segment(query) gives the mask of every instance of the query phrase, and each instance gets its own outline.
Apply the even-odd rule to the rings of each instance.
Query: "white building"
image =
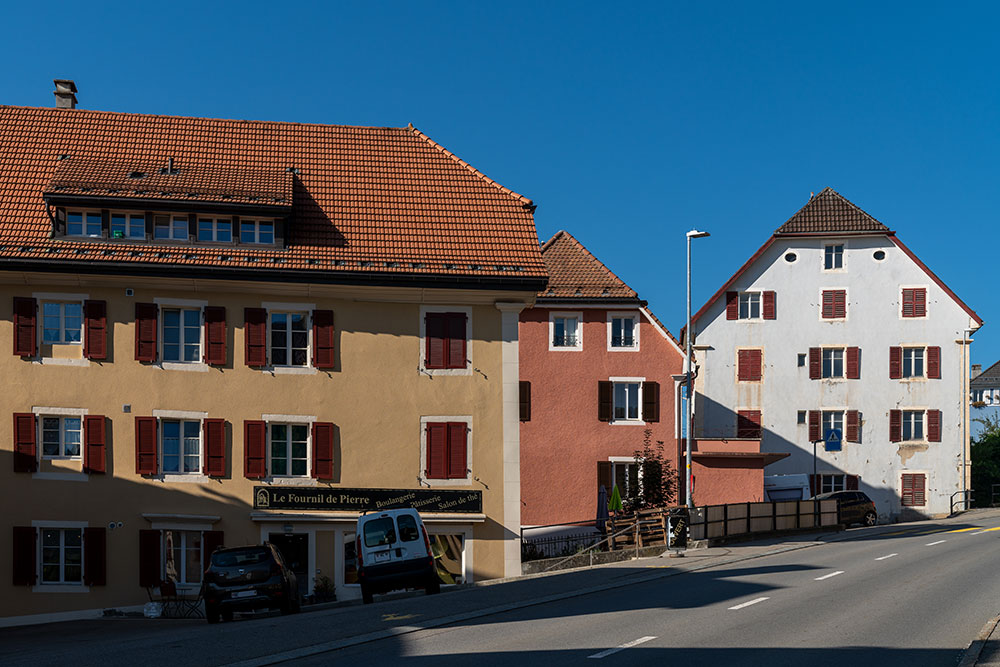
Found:
[[[842,451],[828,452],[818,445],[813,492],[858,488],[875,500],[881,520],[949,514],[952,497],[968,487],[968,445],[969,337],[983,321],[898,239],[894,232],[827,187],[780,227],[693,318],[694,346],[700,370],[696,383],[696,436],[704,438],[762,437],[761,451],[792,453],[769,468],[768,473],[814,473],[813,440],[821,439],[829,428],[843,429]]]

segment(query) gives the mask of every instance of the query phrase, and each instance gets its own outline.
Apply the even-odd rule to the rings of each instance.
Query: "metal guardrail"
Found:
[[[966,489],[968,490],[954,492],[950,497],[950,514],[954,514],[956,510],[956,505],[961,505],[963,511],[970,508],[972,500],[972,489]],[[956,496],[963,496],[960,498],[956,499]]]

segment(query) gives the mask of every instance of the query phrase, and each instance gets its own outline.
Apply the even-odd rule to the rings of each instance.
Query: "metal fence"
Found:
[[[696,507],[690,511],[690,537],[694,540],[733,536],[748,534],[834,526],[840,523],[839,506],[837,499],[819,500],[764,502],[754,502]]]
[[[605,537],[600,533],[593,530],[586,532],[538,537],[526,537],[521,540],[521,558],[522,562],[541,559],[568,556],[578,553],[596,544]]]

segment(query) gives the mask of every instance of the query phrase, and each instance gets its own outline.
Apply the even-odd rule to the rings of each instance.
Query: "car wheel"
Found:
[[[875,526],[877,523],[877,515],[874,511],[870,511],[865,514],[864,525],[869,526]]]
[[[371,590],[366,586],[362,583],[361,587],[363,603],[365,604],[369,604],[373,603],[373,594]]]
[[[440,580],[435,574],[428,582],[425,587],[425,591],[427,595],[437,594],[440,593]]]
[[[221,616],[224,621],[228,623],[228,622],[232,622],[234,618],[234,614],[233,610],[229,609],[230,610],[225,610],[221,612]]]
[[[206,619],[209,624],[214,624],[219,622],[220,618],[219,609],[215,606],[206,604],[205,609]]]

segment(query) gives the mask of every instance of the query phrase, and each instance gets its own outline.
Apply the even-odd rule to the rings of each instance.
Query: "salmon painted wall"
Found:
[[[644,429],[651,428],[653,443],[662,439],[666,456],[677,469],[677,443],[675,435],[675,390],[672,375],[682,373],[683,355],[675,344],[659,332],[654,324],[635,308],[612,309],[559,307],[529,309],[521,313],[519,344],[520,379],[531,383],[531,421],[521,422],[521,473],[522,525],[543,525],[594,519],[597,506],[597,463],[613,457],[632,457],[643,445]],[[598,418],[598,382],[618,377],[643,378],[660,384],[660,421],[645,425],[600,422]],[[549,312],[582,312],[582,347],[580,351],[550,350]],[[638,351],[609,351],[608,313],[637,313],[639,318]]]
[[[764,470],[761,459],[754,462],[720,458],[695,458],[692,464],[692,473],[694,477],[693,498],[696,505],[741,503],[746,502],[760,502],[765,500],[763,489]]]

